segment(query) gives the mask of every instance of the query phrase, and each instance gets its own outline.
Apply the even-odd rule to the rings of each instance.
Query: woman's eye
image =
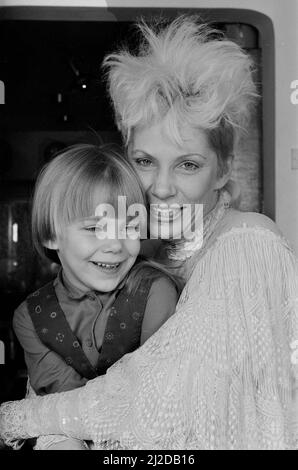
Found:
[[[192,172],[190,171],[194,171],[200,168],[200,165],[197,164],[192,162],[184,162],[181,166],[182,169]]]
[[[95,232],[96,229],[97,231],[98,227],[85,227],[84,229],[87,231],[91,232]]]
[[[130,225],[126,226],[126,233],[128,237],[134,237],[132,238],[139,237],[140,233],[140,225],[136,224],[138,225]]]
[[[148,167],[152,164],[151,160],[150,160],[146,158],[136,158],[138,159],[134,159],[134,163],[138,166],[144,167]]]

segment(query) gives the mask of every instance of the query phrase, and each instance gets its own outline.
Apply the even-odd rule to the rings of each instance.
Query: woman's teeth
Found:
[[[181,208],[164,208],[163,206],[151,205],[151,210],[153,214],[155,216],[167,219],[173,219],[177,217],[181,212]]]

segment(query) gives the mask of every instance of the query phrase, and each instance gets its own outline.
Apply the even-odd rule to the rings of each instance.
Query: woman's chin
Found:
[[[172,223],[168,224],[156,223],[157,224],[153,223],[150,225],[150,238],[153,239],[174,240],[180,240],[184,237],[183,236],[181,229],[181,225],[180,223],[178,227],[177,225]]]

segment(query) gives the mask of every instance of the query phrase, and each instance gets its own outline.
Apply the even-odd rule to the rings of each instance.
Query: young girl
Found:
[[[86,144],[69,148],[44,167],[37,181],[33,203],[32,218],[33,242],[41,256],[49,255],[51,250],[55,250],[61,263],[61,269],[56,279],[28,297],[16,310],[13,321],[14,330],[24,350],[31,388],[39,395],[70,390],[84,385],[88,380],[105,373],[108,368],[125,354],[134,350],[146,341],[174,312],[177,300],[178,283],[161,265],[138,258],[140,247],[140,230],[147,221],[135,217],[128,220],[117,212],[119,196],[126,195],[126,209],[133,204],[142,204],[145,208],[145,197],[134,171],[127,161],[108,145],[100,147]],[[95,214],[100,204],[110,204],[116,211],[114,221],[119,231],[114,237],[102,236],[101,217]],[[60,435],[38,439],[36,449],[83,449],[85,443],[71,439],[63,439]]]

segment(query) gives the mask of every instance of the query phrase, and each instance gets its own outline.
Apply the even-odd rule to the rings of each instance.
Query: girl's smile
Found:
[[[66,277],[72,284],[84,292],[92,290],[103,292],[110,292],[115,289],[133,266],[139,253],[140,247],[140,242],[139,238],[133,239],[128,236],[125,238],[100,238],[96,236],[97,224],[95,218],[90,217],[86,220],[78,220],[64,228],[63,233],[56,238],[55,242],[50,242],[49,248],[56,249],[59,257]],[[114,219],[113,222],[118,224],[122,231],[127,229],[131,230],[131,226],[126,226],[126,220],[122,220]]]
[[[122,266],[124,262],[124,261],[116,263],[106,263],[108,262],[102,263],[104,262],[91,261],[91,262],[96,269],[99,270],[107,275],[113,275],[116,273],[118,273]]]

